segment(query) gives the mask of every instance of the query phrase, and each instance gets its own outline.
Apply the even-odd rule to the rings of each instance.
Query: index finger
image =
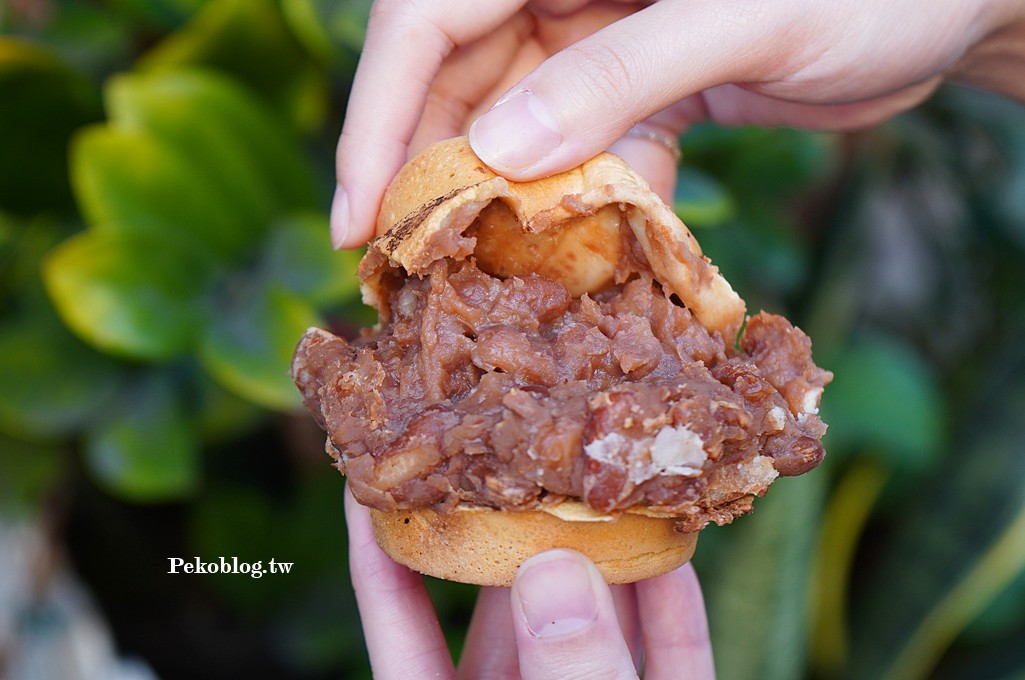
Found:
[[[467,3],[456,0],[377,0],[372,9],[363,49],[354,80],[336,155],[337,186],[331,212],[332,243],[339,248],[360,246],[372,236],[381,199],[388,183],[407,159],[407,147],[423,111],[430,87],[446,56],[456,47],[473,41],[492,31],[513,15],[527,0],[495,0],[491,2]]]

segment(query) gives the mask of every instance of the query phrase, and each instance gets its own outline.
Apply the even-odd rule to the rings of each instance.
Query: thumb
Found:
[[[682,99],[717,84],[760,77],[769,68],[759,48],[775,30],[768,21],[733,2],[701,0],[665,1],[649,6],[610,25],[553,55],[518,83],[470,127],[469,140],[476,153],[493,169],[513,180],[525,181],[573,167],[611,145],[636,123]]]
[[[538,554],[525,561],[516,574],[511,590],[513,621],[517,645],[521,677],[525,680],[628,679],[637,680],[637,672],[618,620],[612,593],[596,567],[581,554],[568,550],[557,549]]]

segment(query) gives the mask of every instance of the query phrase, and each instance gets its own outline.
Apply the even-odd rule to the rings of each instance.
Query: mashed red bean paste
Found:
[[[504,509],[531,509],[573,498],[603,513],[635,509],[677,517],[680,531],[697,531],[711,521],[722,524],[751,509],[752,495],[761,495],[777,475],[799,475],[818,465],[824,454],[820,439],[826,428],[816,413],[819,396],[832,374],[813,365],[808,337],[781,317],[764,313],[749,318],[737,348],[708,331],[644,272],[603,292],[572,299],[562,284],[534,274],[500,279],[478,270],[472,259],[436,261],[424,277],[410,277],[390,292],[388,322],[350,343],[326,333],[310,333],[300,346],[293,371],[307,406],[329,435],[327,446],[360,502],[383,511],[431,506],[443,511],[461,503]]]

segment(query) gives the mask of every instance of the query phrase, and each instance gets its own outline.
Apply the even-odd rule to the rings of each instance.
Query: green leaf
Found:
[[[263,264],[267,280],[275,282],[316,306],[336,304],[357,298],[359,292],[359,282],[356,271],[362,252],[349,250],[335,251],[330,244],[328,220],[325,216],[314,214],[304,214],[293,216],[276,224],[272,230],[266,245]]]
[[[984,644],[988,641],[1006,636],[1010,632],[1016,629],[1025,628],[1025,568],[1023,568],[1012,581],[1000,594],[996,595],[981,613],[960,633],[959,640],[968,644]]]
[[[157,361],[170,359],[191,348],[206,320],[202,297],[207,275],[188,255],[147,241],[113,234],[86,233],[69,238],[51,252],[44,262],[44,282],[57,310],[67,325],[84,340],[105,352],[141,359]]]
[[[332,0],[282,0],[282,10],[294,34],[310,51],[323,61],[335,64],[342,68],[348,67],[353,55],[358,55],[362,48],[372,0],[349,0],[343,3]]]
[[[746,187],[749,193],[756,190],[765,195],[778,199],[778,194],[806,190],[809,184],[828,176],[837,158],[835,135],[788,128],[763,128],[758,131],[759,140],[744,145],[744,153],[734,161],[735,167],[732,177],[736,187]]]
[[[709,122],[692,127],[681,139],[681,150],[687,162],[713,171],[716,177],[725,182],[743,199],[779,197],[779,194],[806,188],[807,184],[825,175],[837,160],[837,136],[830,134],[789,128],[741,127],[724,127]]]
[[[252,227],[245,214],[211,183],[199,167],[170,143],[143,132],[97,126],[84,131],[74,141],[71,172],[76,194],[86,219],[96,230],[111,234],[145,236],[155,244],[166,243],[190,250],[197,255],[222,259],[237,259],[249,246],[249,233]]]
[[[0,276],[7,278],[7,271],[10,261],[14,260],[16,255],[16,235],[17,227],[15,221],[1,211],[0,214]]]
[[[277,3],[272,0],[212,0],[199,11],[188,25],[160,43],[139,61],[138,66],[143,71],[172,69],[184,66],[207,66],[230,74],[254,90],[302,129],[313,129],[321,124],[327,109],[327,86],[324,73],[313,61],[286,25]]]
[[[708,164],[712,159],[721,158],[726,160],[739,149],[748,144],[759,134],[759,129],[751,127],[723,126],[710,122],[703,122],[692,126],[681,136],[680,143],[682,155],[690,162],[698,161],[703,165]]]
[[[811,658],[816,677],[836,677],[847,663],[849,654],[849,597],[855,555],[871,513],[889,476],[889,471],[883,468],[875,457],[865,456],[854,460],[831,491],[819,532],[815,568],[811,581],[812,595]],[[824,467],[832,467],[833,458],[829,458]]]
[[[104,4],[109,5],[108,12],[113,12],[123,17],[134,25],[158,31],[164,31],[172,29],[180,25],[187,17],[189,12],[207,0],[109,0]]]
[[[0,390],[0,430],[17,437],[34,441],[55,441],[74,435],[100,410],[109,407],[108,399],[117,389],[123,377],[123,368],[119,363],[87,346],[71,334],[58,317],[44,289],[40,276],[40,261],[63,237],[69,227],[57,220],[41,217],[27,220],[7,219],[0,213],[0,227],[9,229],[7,241],[0,237]]]
[[[54,317],[38,315],[34,317],[17,319],[0,327],[0,414],[0,431],[35,441],[55,441],[75,434],[105,409],[109,409],[112,398],[123,383],[124,375],[119,364],[87,347],[74,337]]]
[[[808,270],[807,254],[802,250],[801,244],[788,224],[781,222],[779,216],[764,214],[738,214],[735,218],[699,234],[702,249],[721,270],[724,276],[747,302],[749,310],[778,309],[781,304],[780,299],[783,294],[797,290],[805,280]]]
[[[709,615],[717,675],[722,680],[790,680],[803,674],[807,634],[808,580],[812,567],[813,543],[826,477],[817,471],[801,477],[778,479],[765,498],[756,499],[753,514],[725,527],[713,529],[716,541],[706,546],[705,535],[695,557],[695,564],[703,583]]]
[[[319,324],[319,318],[312,307],[295,295],[275,286],[251,286],[225,305],[209,328],[199,348],[201,361],[208,372],[225,387],[239,395],[265,407],[278,410],[294,410],[300,406],[299,394],[289,374],[292,354],[299,339],[308,327]]]
[[[90,429],[85,438],[85,459],[89,470],[100,485],[114,495],[133,502],[158,502],[181,499],[194,491],[198,484],[200,472],[199,447],[193,424],[179,395],[173,376],[167,373],[152,371],[142,376],[132,387],[124,392],[122,402],[109,419]]]
[[[787,128],[748,128],[743,143],[734,148],[726,160],[726,173],[717,175],[748,202],[768,202],[778,204],[782,197],[807,189],[809,184],[828,175],[837,158],[835,136],[827,134]]]
[[[1016,347],[995,357],[991,382],[982,392],[978,404],[964,415],[964,431],[952,445],[948,465],[938,466],[929,483],[894,510],[902,517],[888,541],[874,550],[876,558],[868,571],[874,576],[857,598],[850,677],[906,680],[926,678],[954,639],[1025,570],[1025,458],[1022,454],[1025,437],[1025,384],[1019,379],[1025,369],[1025,359],[1016,336],[1011,345]]]
[[[712,176],[692,166],[684,164],[680,166],[675,190],[674,201],[675,212],[688,227],[715,227],[732,218],[736,210],[733,198],[728,190]]]
[[[112,80],[107,90],[108,105],[115,125],[121,129],[149,133],[184,156],[202,179],[232,210],[242,223],[242,234],[252,239],[264,231],[269,220],[284,211],[314,208],[317,203],[315,174],[302,152],[298,138],[259,100],[237,82],[218,73],[193,68],[126,75]]]
[[[945,431],[945,415],[938,384],[932,370],[914,350],[895,339],[877,335],[857,339],[826,362],[836,376],[823,397],[822,418],[830,427],[824,441],[829,451],[834,448],[846,450],[868,447],[889,458],[889,463],[902,470],[925,470],[936,460]]]
[[[17,38],[0,35],[0,138],[3,148],[0,158],[0,209],[25,214],[43,211],[70,210],[72,204],[67,175],[67,142],[73,131],[85,124],[99,119],[102,113],[97,89],[49,49]]]

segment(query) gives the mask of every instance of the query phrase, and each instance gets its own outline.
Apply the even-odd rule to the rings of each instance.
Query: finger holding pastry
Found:
[[[434,141],[468,132],[475,150],[490,167],[511,180],[526,181],[567,170],[617,143],[635,126],[656,123],[676,135],[703,119],[726,125],[783,125],[810,129],[853,130],[880,123],[923,102],[944,82],[965,83],[1025,99],[1021,70],[1025,64],[1025,5],[1015,0],[978,0],[939,4],[922,0],[866,3],[855,8],[848,3],[781,0],[757,3],[714,0],[663,0],[659,2],[530,2],[519,0],[468,4],[454,1],[379,0],[375,3],[338,148],[338,187],[331,221],[335,247],[360,247],[372,234],[373,220],[388,182],[406,160]],[[632,156],[627,159],[663,194],[664,171]],[[654,161],[658,149],[653,145],[641,155]]]
[[[366,508],[358,504],[347,489],[345,495],[345,510],[349,539],[350,569],[366,642],[375,678],[452,677],[454,672],[451,658],[429,595],[421,577],[393,561],[378,548]]]

